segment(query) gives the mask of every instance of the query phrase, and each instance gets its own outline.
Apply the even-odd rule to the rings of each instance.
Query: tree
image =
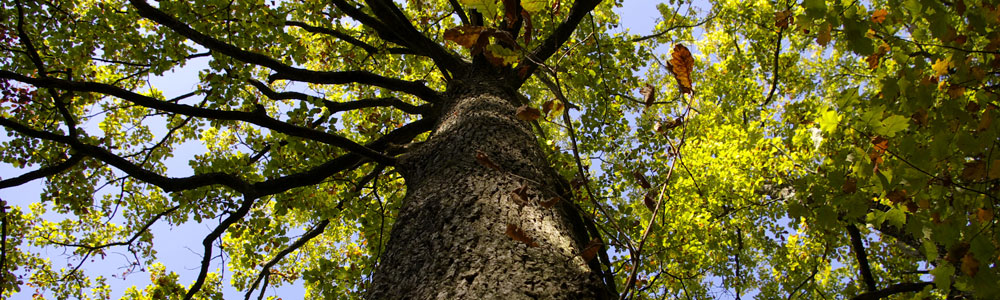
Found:
[[[763,298],[997,297],[1000,234],[996,229],[1000,173],[996,112],[1000,9],[990,1],[894,1],[712,2],[709,6],[680,1],[657,5],[663,19],[652,34],[641,36],[617,29],[616,2],[536,0],[352,1],[69,1],[16,0],[0,7],[7,20],[0,28],[3,57],[0,124],[8,134],[0,160],[16,168],[34,168],[0,180],[2,189],[45,178],[42,200],[25,207],[3,205],[2,287],[5,298],[26,287],[59,298],[109,298],[108,278],[88,276],[87,262],[118,250],[129,254],[128,272],[149,273],[150,284],[123,292],[127,298],[222,298],[223,279],[248,297],[271,286],[302,282],[312,298],[581,298],[610,299],[742,297],[751,293]],[[207,223],[196,280],[182,283],[172,267],[158,262],[152,226]],[[192,92],[168,97],[145,81],[198,60],[209,61]],[[189,159],[191,174],[178,174],[164,161],[196,142],[208,150]],[[45,251],[34,248],[71,250],[74,265],[56,271]]]

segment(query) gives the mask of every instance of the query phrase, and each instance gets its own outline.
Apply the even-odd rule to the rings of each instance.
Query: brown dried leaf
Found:
[[[993,212],[992,208],[979,208],[976,214],[979,221],[983,223],[986,223],[992,220],[993,216]]]
[[[649,107],[655,102],[656,96],[656,91],[655,87],[651,84],[647,84],[640,89],[640,93],[643,97],[645,107]]]
[[[790,22],[791,22],[790,18],[792,13],[792,11],[788,10],[783,10],[785,11],[775,12],[775,26],[781,29],[784,29],[788,27]]]
[[[586,245],[580,255],[586,263],[595,258],[599,251],[602,245],[602,241],[598,238],[594,238]]]
[[[527,236],[525,232],[517,226],[513,224],[508,223],[506,229],[505,234],[512,239],[523,243],[531,247],[537,247],[538,245],[531,238]]]
[[[907,200],[907,192],[904,190],[894,190],[885,196],[894,204],[896,204],[904,201]]]
[[[974,276],[978,273],[979,265],[980,265],[979,261],[975,258],[971,252],[967,252],[965,256],[961,260],[961,270],[970,276]]]
[[[842,186],[842,191],[846,194],[852,194],[856,192],[857,182],[858,181],[854,178],[851,177],[847,178]]]
[[[486,167],[494,170],[501,171],[501,168],[490,160],[488,156],[483,152],[479,150],[477,150],[475,156],[478,163]]]
[[[825,47],[832,39],[832,35],[831,33],[832,29],[832,25],[828,23],[823,24],[825,25],[820,25],[821,29],[817,35],[816,40],[818,44]]]
[[[541,116],[541,112],[537,109],[527,105],[523,105],[518,107],[516,113],[516,117],[521,120],[526,121],[532,121],[537,119]]]
[[[560,197],[553,197],[548,200],[549,201],[543,201],[538,203],[544,208],[551,208],[560,201]]]
[[[985,178],[987,174],[986,163],[982,161],[972,161],[964,164],[964,168],[960,177],[961,179],[969,181],[973,181],[980,180]]]
[[[873,148],[871,152],[869,152],[869,156],[872,162],[875,166],[875,170],[877,171],[879,165],[883,162],[882,155],[887,151],[888,147],[888,141],[885,137],[877,136],[872,139]]]
[[[650,183],[648,181],[642,173],[642,172],[637,169],[633,170],[632,174],[642,188],[647,189],[651,187]]]
[[[651,212],[655,212],[656,208],[656,202],[653,198],[653,193],[650,192],[645,195],[643,200],[644,204]]]
[[[527,186],[523,185],[515,189],[511,193],[511,197],[514,202],[521,206],[527,205],[529,198],[527,194]]]
[[[888,12],[884,9],[881,9],[874,11],[872,15],[872,21],[875,23],[880,24],[885,21],[888,14]]]
[[[448,29],[444,32],[444,39],[452,41],[466,48],[473,48],[478,43],[483,32],[487,30],[487,28],[482,26],[460,26]]]
[[[694,63],[694,59],[689,50],[684,46],[680,44],[676,44],[671,54],[670,67],[670,72],[673,74],[679,85],[680,91],[683,93],[693,93],[691,77]]]
[[[980,118],[980,121],[977,127],[978,132],[979,131],[984,131],[990,128],[991,128],[992,122],[993,121],[992,112],[994,110],[992,106],[989,106],[985,111]]]
[[[993,160],[988,171],[987,178],[991,180],[1000,178],[1000,159],[996,160]]]

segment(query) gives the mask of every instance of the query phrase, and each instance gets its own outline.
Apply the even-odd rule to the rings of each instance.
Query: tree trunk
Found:
[[[515,118],[517,103],[514,92],[504,87],[501,80],[473,78],[452,81],[441,105],[441,116],[430,138],[401,158],[398,168],[406,180],[407,193],[368,294],[371,299],[608,299],[614,292],[601,281],[599,260],[585,261],[580,255],[589,240],[582,218],[568,196],[558,176],[548,164],[528,124]],[[499,168],[492,168],[476,154],[480,153]],[[562,199],[554,206],[542,203],[558,197]],[[525,191],[516,197],[514,191],[523,186]],[[517,237],[517,230],[523,231],[523,237]]]

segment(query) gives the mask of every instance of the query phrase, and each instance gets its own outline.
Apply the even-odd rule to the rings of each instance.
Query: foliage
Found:
[[[391,162],[411,144],[428,138],[437,93],[446,90],[456,65],[478,60],[521,77],[515,87],[528,100],[515,114],[533,124],[550,163],[576,187],[573,200],[602,230],[619,293],[626,299],[755,296],[759,298],[859,298],[883,296],[1000,298],[1000,234],[997,230],[1000,184],[998,75],[1000,68],[1000,5],[989,0],[765,1],[713,1],[698,5],[682,0],[657,5],[663,19],[651,35],[640,36],[621,28],[615,9],[622,1],[606,1],[581,13],[576,9],[590,1],[548,0],[365,1],[366,6],[348,1],[76,1],[17,0],[0,5],[0,80],[0,124],[8,137],[0,141],[0,161],[19,172],[2,176],[1,189],[44,178],[41,200],[30,204],[4,198],[2,297],[28,294],[56,298],[222,298],[221,284],[251,295],[256,289],[301,283],[313,299],[360,298],[382,251],[406,187]],[[165,265],[155,247],[153,224],[179,225],[209,224],[198,272]],[[151,278],[126,291],[111,291],[107,278],[89,270],[112,253],[127,253],[129,264],[119,276]],[[147,79],[197,63],[206,64],[190,94],[167,95]],[[167,163],[196,144],[205,148],[186,160],[191,172]],[[48,256],[61,250],[71,254],[69,267],[61,267]],[[526,244],[535,243],[516,228],[508,228],[507,235]],[[176,272],[196,272],[201,282],[181,282]],[[562,26],[582,16],[566,33]]]

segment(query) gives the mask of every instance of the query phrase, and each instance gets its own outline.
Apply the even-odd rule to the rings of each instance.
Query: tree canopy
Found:
[[[0,4],[0,126],[7,136],[0,140],[1,189],[14,191],[29,181],[44,181],[39,202],[4,197],[1,297],[172,299],[221,299],[226,285],[249,297],[268,288],[298,285],[313,299],[361,299],[383,254],[407,185],[395,167],[398,157],[425,140],[441,117],[435,107],[454,79],[472,65],[503,76],[524,102],[513,114],[531,125],[549,162],[573,187],[572,201],[603,236],[579,255],[603,262],[622,299],[757,297],[762,299],[993,298],[1000,298],[1000,233],[996,225],[1000,198],[1000,122],[993,121],[1000,113],[1000,3],[994,0],[758,1],[670,1],[656,5],[661,17],[653,33],[624,29],[616,12],[621,5],[654,5],[588,0],[276,1],[14,0]],[[189,270],[163,263],[152,227],[202,223],[210,232],[196,237],[199,269]],[[200,62],[196,85],[184,93],[167,94],[149,80]],[[112,261],[121,265],[114,278],[93,269]],[[110,281],[125,277],[136,286],[112,292]],[[509,238],[532,245],[531,238],[508,226]],[[173,158],[190,147],[205,147],[190,157]],[[484,167],[497,168],[486,156],[476,156]],[[178,273],[193,273],[197,280],[180,280]]]

